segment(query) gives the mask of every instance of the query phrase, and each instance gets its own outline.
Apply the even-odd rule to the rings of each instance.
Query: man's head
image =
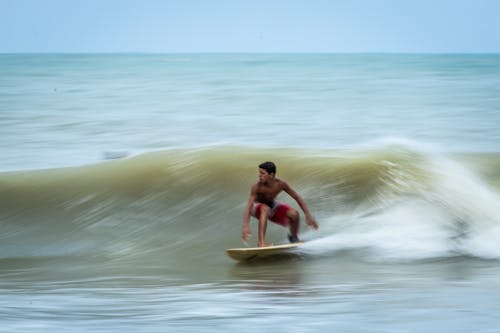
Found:
[[[263,169],[268,172],[267,173],[276,175],[276,165],[272,162],[268,161],[268,162],[261,163],[259,166],[260,169]]]
[[[276,165],[272,162],[264,162],[259,165],[259,182],[264,183],[271,178],[275,178],[274,177],[276,173]]]

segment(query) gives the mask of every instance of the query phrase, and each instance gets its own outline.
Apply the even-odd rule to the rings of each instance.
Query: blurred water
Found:
[[[187,55],[0,55],[0,125],[2,129],[0,148],[3,158],[0,169],[7,170],[74,165],[96,162],[108,153],[133,153],[159,149],[213,145],[236,145],[276,147],[337,148],[360,144],[386,137],[395,137],[430,143],[448,152],[497,151],[500,98],[500,55],[261,55],[229,54]]]
[[[180,54],[176,55],[0,55],[0,171],[0,194],[0,332],[110,332],[123,331],[158,332],[213,332],[227,329],[241,331],[314,332],[336,330],[346,332],[496,332],[498,326],[500,234],[499,190],[500,55],[313,55]],[[297,259],[238,264],[225,256],[223,249],[240,245],[241,218],[249,186],[256,176],[256,165],[264,159],[275,159],[282,175],[304,196],[317,218],[321,229],[314,233],[302,228],[301,237],[308,241]],[[270,224],[267,237],[274,242],[285,242],[286,230]],[[75,168],[26,171],[65,166]]]

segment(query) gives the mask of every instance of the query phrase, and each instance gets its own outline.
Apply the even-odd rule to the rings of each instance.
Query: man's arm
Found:
[[[242,233],[242,238],[243,242],[247,242],[251,235],[251,231],[249,225],[249,223],[251,212],[252,207],[255,201],[256,191],[255,186],[256,185],[252,186],[251,192],[244,212],[243,218]]]
[[[306,218],[306,224],[313,228],[314,230],[318,229],[318,226],[315,220],[310,213],[310,212],[307,205],[301,196],[292,188],[287,183],[283,181],[283,190],[291,196],[298,204],[304,213]]]

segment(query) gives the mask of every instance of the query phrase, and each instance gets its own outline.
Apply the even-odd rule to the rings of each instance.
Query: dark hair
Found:
[[[266,170],[269,174],[276,174],[276,165],[272,162],[266,161],[268,162],[261,163],[259,166],[259,168]]]

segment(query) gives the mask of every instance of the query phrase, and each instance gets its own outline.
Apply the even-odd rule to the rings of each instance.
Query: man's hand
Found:
[[[246,243],[251,236],[251,232],[249,227],[247,223],[246,225],[243,225],[242,235],[241,238],[244,243]]]
[[[309,216],[307,217],[306,218],[306,224],[313,229],[316,230],[318,229],[318,226],[314,218],[310,216]]]

